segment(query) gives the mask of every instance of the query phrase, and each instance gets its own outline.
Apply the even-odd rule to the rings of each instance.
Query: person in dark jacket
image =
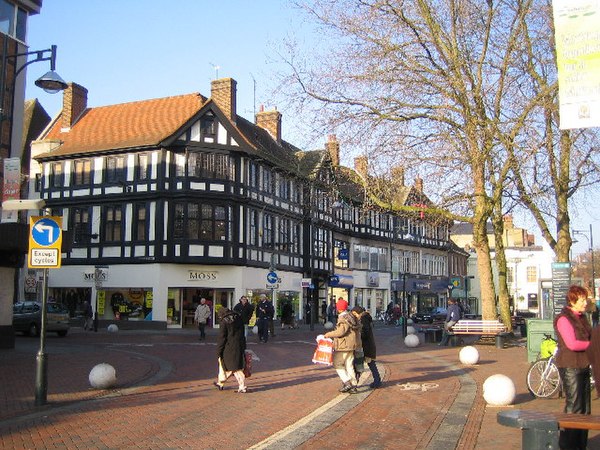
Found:
[[[241,296],[239,302],[234,306],[233,310],[238,313],[241,317],[243,322],[245,331],[244,330],[244,335],[247,339],[248,333],[249,323],[251,319],[254,312],[254,305],[250,302],[246,296]]]
[[[562,381],[565,398],[564,413],[591,414],[590,371],[590,361],[587,352],[590,343],[592,328],[585,314],[588,303],[588,291],[580,286],[573,285],[568,289],[566,297],[566,305],[554,319],[554,327],[558,342],[558,347],[555,361]],[[588,431],[576,429],[565,429],[560,431],[559,440],[559,448],[564,449],[583,450],[587,449]]]
[[[274,309],[272,303],[268,301],[266,295],[261,294],[259,302],[256,309],[257,311],[257,320],[258,334],[260,342],[266,343],[268,341],[269,333],[269,327],[270,323],[273,319],[274,313]]]
[[[371,315],[362,306],[355,306],[352,310],[352,312],[359,320],[361,324],[361,336],[362,348],[364,355],[365,361],[371,372],[374,381],[369,385],[370,388],[375,389],[381,387],[381,378],[376,363],[376,345],[373,330],[373,320]]]
[[[223,390],[226,381],[233,373],[238,383],[238,390],[235,392],[244,393],[248,392],[245,382],[245,376],[243,371],[245,360],[246,340],[244,334],[244,325],[241,315],[229,309],[223,304],[217,314],[220,326],[217,344],[217,355],[219,362],[219,368],[218,381],[213,383],[219,390]]]

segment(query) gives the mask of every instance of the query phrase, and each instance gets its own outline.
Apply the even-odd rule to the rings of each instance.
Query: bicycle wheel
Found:
[[[539,360],[533,363],[527,373],[527,387],[531,394],[537,397],[544,398],[550,397],[558,391],[561,383],[559,372],[555,364],[549,362],[546,358],[545,360]]]

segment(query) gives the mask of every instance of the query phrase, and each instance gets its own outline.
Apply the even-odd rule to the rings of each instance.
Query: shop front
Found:
[[[390,291],[390,285],[391,281],[389,273],[379,272],[372,272],[354,271],[354,283],[353,296],[350,302],[350,307],[356,306],[360,306],[366,309],[373,317],[377,317],[380,312],[385,310],[391,298]]]
[[[434,279],[425,279],[417,277],[406,276],[399,280],[392,280],[391,284],[394,297],[400,300],[403,312],[406,312],[409,317],[418,312],[428,310],[435,307],[441,307],[445,308],[447,305],[448,278]]]
[[[49,292],[56,299],[68,305],[73,311],[74,318],[83,308],[83,301],[89,301],[97,312],[101,327],[118,321],[126,328],[174,328],[193,327],[194,312],[201,298],[205,298],[212,311],[208,326],[215,326],[216,313],[222,303],[232,309],[242,295],[247,295],[253,302],[257,302],[260,294],[265,294],[270,298],[274,298],[276,310],[280,311],[283,302],[290,302],[297,317],[302,316],[300,283],[301,275],[283,272],[279,274],[280,282],[276,289],[268,289],[266,282],[267,270],[237,266],[195,266],[168,264],[137,265],[102,266],[102,271],[93,266],[67,266],[51,271],[49,281]],[[100,272],[103,279],[97,279]]]

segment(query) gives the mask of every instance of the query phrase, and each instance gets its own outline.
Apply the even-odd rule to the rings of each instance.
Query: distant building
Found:
[[[546,245],[535,245],[535,236],[526,229],[514,227],[512,216],[506,215],[504,222],[504,228],[503,241],[507,263],[507,280],[512,312],[525,311],[536,313],[552,309],[550,296],[552,273],[552,263],[554,259],[554,253]],[[468,263],[468,272],[472,278],[468,297],[477,297],[480,303],[481,292],[477,268],[477,256],[473,244],[472,224],[462,223],[454,226],[451,232],[451,239],[459,246],[470,252],[470,257]],[[495,238],[492,225],[488,223],[487,227],[491,253],[494,282],[497,286],[498,272],[495,262]],[[459,292],[463,297],[465,292]],[[496,295],[498,294],[496,285]]]

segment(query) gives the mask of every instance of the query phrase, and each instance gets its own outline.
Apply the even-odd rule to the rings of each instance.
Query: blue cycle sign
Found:
[[[40,246],[50,246],[54,244],[61,236],[61,230],[56,221],[49,219],[51,218],[44,217],[36,222],[33,226],[31,231],[32,235],[32,239]]]
[[[267,282],[271,284],[274,284],[278,282],[278,276],[276,272],[275,272],[272,271],[267,274]]]
[[[43,217],[30,217],[30,224],[29,254],[28,263],[28,268],[60,268],[61,264],[62,229],[62,217],[57,217],[45,216]]]

